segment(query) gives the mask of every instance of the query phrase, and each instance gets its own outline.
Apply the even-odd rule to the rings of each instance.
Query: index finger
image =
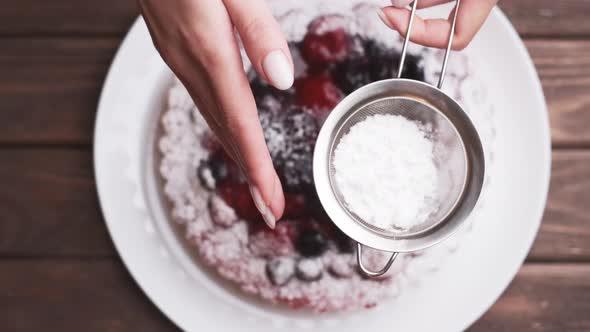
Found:
[[[481,27],[498,0],[462,0],[458,15],[452,48],[455,50],[461,50],[467,46]],[[410,38],[411,41],[428,47],[442,48],[446,48],[452,24],[452,20],[454,15],[454,11],[450,14],[448,19],[424,19],[417,15],[415,17]],[[411,13],[411,11],[405,8],[385,7],[379,12],[379,16],[388,27],[398,31],[401,35],[405,36]]]

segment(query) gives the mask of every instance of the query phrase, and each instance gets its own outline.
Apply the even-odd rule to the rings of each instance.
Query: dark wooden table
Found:
[[[132,0],[91,1],[87,0],[0,0],[0,331],[175,331],[175,326],[163,316],[134,283],[122,264],[110,240],[98,204],[92,168],[92,134],[97,101],[106,72],[118,45],[138,13]],[[471,331],[590,331],[590,129],[590,7],[590,0],[505,0],[500,3],[524,39],[540,74],[550,110],[554,161],[549,201],[540,232],[526,262],[507,291],[485,316],[472,327]]]

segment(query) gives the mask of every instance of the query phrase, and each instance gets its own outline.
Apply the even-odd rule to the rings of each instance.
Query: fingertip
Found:
[[[407,9],[392,7],[385,7],[377,11],[379,17],[383,23],[391,29],[398,31],[401,34],[405,34],[409,19],[410,13]]]
[[[273,197],[270,206],[272,212],[277,221],[281,219],[283,215],[285,206],[285,199],[283,190],[282,185],[279,178],[275,172],[274,178],[275,178],[274,182]]]
[[[259,188],[254,185],[250,185],[250,192],[255,205],[258,210],[263,218],[263,219],[269,228],[274,229],[276,224],[276,218],[273,212],[264,198]]]
[[[269,83],[280,90],[287,90],[293,85],[294,79],[294,72],[292,63],[285,53],[281,49],[277,49],[270,52],[265,56],[262,62],[262,67],[265,75]]]
[[[394,27],[389,20],[384,11],[385,10],[381,8],[377,8],[376,12],[381,21],[389,28],[391,29],[395,29]]]

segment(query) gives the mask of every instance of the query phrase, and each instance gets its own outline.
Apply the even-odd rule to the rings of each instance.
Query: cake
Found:
[[[379,278],[367,278],[359,272],[355,258],[355,243],[335,227],[322,208],[315,192],[312,173],[312,157],[315,139],[323,121],[330,111],[342,98],[356,89],[371,82],[395,77],[400,54],[398,38],[394,43],[358,32],[344,15],[320,15],[309,22],[306,31],[297,38],[290,38],[289,45],[297,69],[294,87],[286,91],[279,91],[269,86],[245,63],[246,70],[257,105],[260,119],[272,159],[285,191],[286,205],[283,217],[272,231],[267,227],[252,200],[247,184],[237,168],[225,153],[194,105],[188,93],[177,79],[170,89],[166,107],[161,119],[163,133],[159,139],[161,157],[159,167],[164,181],[163,192],[170,204],[170,216],[185,229],[186,239],[204,263],[214,269],[219,277],[233,282],[246,293],[295,309],[306,308],[318,312],[329,312],[372,307],[384,299],[398,295],[405,281],[424,271],[430,271],[443,261],[440,256],[448,256],[458,241],[451,241],[429,258],[429,253],[412,253],[399,258],[387,274]],[[413,47],[406,60],[403,77],[435,83],[442,56],[442,52]],[[461,100],[463,94],[478,94],[471,85],[466,87],[469,66],[466,58],[453,55],[455,66],[450,66],[446,83],[452,95]],[[391,254],[369,249],[363,252],[369,266],[379,270]]]

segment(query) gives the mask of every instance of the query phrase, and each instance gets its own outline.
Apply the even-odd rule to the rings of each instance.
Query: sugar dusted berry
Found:
[[[351,255],[335,255],[330,258],[328,265],[328,271],[334,276],[338,278],[349,278],[355,273],[355,269],[353,267],[351,263]]]
[[[277,257],[268,261],[266,265],[266,273],[268,278],[274,286],[281,286],[286,284],[290,281],[294,274],[295,270],[295,262],[292,258],[288,257]]]
[[[321,279],[323,272],[323,262],[319,259],[313,259],[305,258],[298,261],[296,266],[296,270],[295,272],[298,279],[309,282],[314,281]]]
[[[261,113],[261,120],[263,124],[263,131],[274,165],[277,169],[279,176],[284,188],[288,192],[301,192],[303,188],[312,186],[313,182],[312,166],[313,150],[316,137],[319,130],[317,122],[315,118],[300,107],[292,106],[279,112],[275,113],[266,112],[264,116]]]
[[[227,204],[223,199],[216,195],[213,195],[209,200],[209,208],[211,219],[218,225],[224,227],[229,227],[237,221],[237,216],[233,208],[227,205]]]

